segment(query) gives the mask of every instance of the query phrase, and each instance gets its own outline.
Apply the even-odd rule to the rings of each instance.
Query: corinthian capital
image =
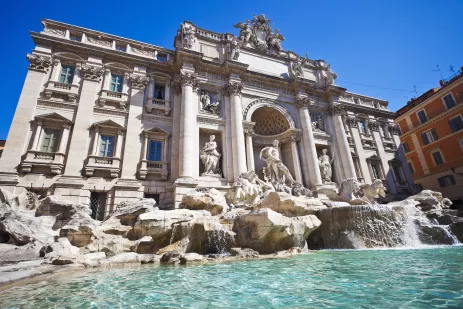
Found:
[[[303,108],[307,109],[313,105],[314,104],[313,100],[308,97],[300,95],[297,95],[296,98],[295,103],[296,101],[296,106],[299,108]]]
[[[103,74],[103,69],[92,66],[87,65],[83,65],[85,66],[82,66],[82,75],[83,79],[85,79],[95,81],[99,81],[101,77]]]
[[[48,70],[48,69],[51,65],[51,58],[46,58],[38,55],[32,54],[26,54],[26,59],[30,62],[29,69],[42,71],[44,72]]]
[[[345,113],[345,106],[341,104],[338,103],[338,104],[331,103],[327,105],[326,111],[331,115],[338,115],[344,113]]]
[[[242,88],[243,88],[243,84],[240,82],[231,82],[226,86],[225,87],[225,92],[226,92],[231,95],[232,94],[241,94]]]
[[[184,85],[188,85],[194,87],[192,88],[197,88],[199,85],[199,83],[197,79],[196,74],[188,72],[183,72],[183,70],[180,74],[180,77],[178,81],[179,81],[182,86]]]
[[[144,76],[136,75],[131,75],[129,78],[131,82],[131,86],[134,88],[139,89],[145,89],[145,88],[149,82],[149,78]]]

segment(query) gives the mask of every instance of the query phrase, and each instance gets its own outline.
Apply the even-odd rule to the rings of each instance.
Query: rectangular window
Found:
[[[72,84],[73,79],[74,75],[75,67],[73,66],[66,65],[62,65],[61,68],[61,72],[59,76],[59,81],[60,83],[64,83],[69,85]]]
[[[41,151],[44,152],[56,152],[58,148],[60,136],[61,134],[61,130],[57,129],[44,128],[43,131],[43,135],[41,147]]]
[[[395,165],[397,164],[393,165],[392,166],[393,170],[396,177],[396,180],[400,183],[406,182],[405,181],[405,179],[402,168],[400,165]]]
[[[448,122],[451,129],[452,133],[455,132],[459,131],[459,130],[463,129],[463,119],[461,115],[456,116],[458,117],[451,118]]]
[[[99,156],[104,157],[113,157],[113,153],[115,137],[113,136],[104,135],[100,135],[100,141]]]
[[[422,134],[422,138],[424,145],[426,145],[439,139],[438,138],[436,131],[434,130],[436,129],[432,129],[423,133]]]
[[[144,193],[144,198],[151,198],[155,200],[156,201],[156,205],[159,205],[160,195],[161,194],[154,194],[148,193]]]
[[[158,60],[162,62],[167,62],[167,55],[165,54],[157,54],[157,60]]]
[[[411,152],[410,151],[410,150],[409,146],[407,142],[403,142],[405,143],[402,143],[403,148],[405,153]]]
[[[103,192],[91,192],[90,195],[90,207],[92,212],[91,214],[91,218],[99,221],[103,221],[104,220],[106,204],[107,197],[107,193]]]
[[[359,121],[358,123],[358,127],[361,134],[362,133],[366,134],[367,133],[366,126],[365,122],[363,121]]]
[[[70,40],[78,42],[81,42],[82,38],[82,36],[77,34],[70,34]]]
[[[434,152],[433,151],[432,155],[436,166],[443,164],[444,162],[441,152],[438,150]]]
[[[424,110],[421,110],[417,112],[417,114],[421,124],[422,124],[429,120],[428,119],[426,114]]]
[[[163,85],[155,85],[154,91],[153,98],[163,100],[165,100],[165,86]]]
[[[116,44],[116,50],[119,51],[126,52],[126,46],[118,44]]]
[[[162,161],[162,143],[161,141],[151,140],[149,142],[147,157],[147,160],[152,161]]]
[[[419,192],[423,191],[423,185],[420,183],[419,183],[415,184],[415,185],[417,192]]]
[[[409,161],[408,164],[410,170],[413,175],[415,172],[415,170],[414,170],[412,162]]]
[[[110,88],[109,90],[113,92],[122,92],[123,76],[111,74],[111,79]]]
[[[443,97],[443,99],[448,110],[449,109],[450,109],[456,105],[456,103],[451,93],[447,94],[447,95]]]
[[[375,179],[382,179],[381,174],[381,168],[379,164],[377,163],[372,163],[371,166],[374,178]]]
[[[445,176],[438,178],[439,185],[442,187],[451,186],[449,185],[454,185],[456,184],[455,179],[453,175],[448,175],[446,176]]]

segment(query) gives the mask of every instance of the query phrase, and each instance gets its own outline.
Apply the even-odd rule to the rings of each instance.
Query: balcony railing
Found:
[[[162,180],[167,180],[168,172],[168,162],[161,161],[157,161],[141,160],[139,166],[139,178],[144,179],[150,174],[156,175],[160,176]]]
[[[128,94],[120,92],[115,92],[107,90],[101,90],[99,100],[98,98],[98,103],[100,107],[103,107],[107,105],[113,105],[117,108],[124,109],[127,107],[128,99]]]
[[[92,155],[88,157],[87,162],[84,168],[86,176],[93,176],[95,171],[99,171],[105,173],[109,173],[111,177],[118,177],[120,172],[120,158],[113,157],[109,157],[95,156]]]
[[[145,108],[146,112],[151,113],[155,110],[159,110],[164,111],[165,115],[167,116],[170,114],[171,110],[170,105],[170,101],[166,100],[157,99],[151,98],[147,98],[145,104]]]
[[[30,150],[26,154],[25,158],[20,165],[20,169],[23,173],[27,173],[31,172],[33,167],[41,167],[49,170],[50,174],[61,174],[64,164],[65,154],[61,153],[53,152],[45,152]]]
[[[54,81],[48,81],[45,88],[44,93],[45,98],[49,99],[56,95],[62,96],[64,95],[68,101],[75,102],[78,96],[78,94],[79,86],[75,84],[70,84]]]

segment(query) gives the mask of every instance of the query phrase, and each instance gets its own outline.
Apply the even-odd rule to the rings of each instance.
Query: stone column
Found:
[[[103,84],[102,88],[103,90],[107,90],[109,89],[109,85],[111,78],[111,71],[109,69],[105,69],[104,72],[102,86]]]
[[[60,141],[59,150],[58,152],[64,154],[66,153],[66,150],[68,142],[69,136],[70,126],[68,125],[64,125],[63,128],[63,133]]]
[[[298,182],[303,185],[303,179],[302,177],[301,166],[298,151],[297,142],[299,142],[300,138],[298,134],[295,134],[291,135],[291,146],[292,156],[294,167],[294,172],[297,183]]]
[[[143,110],[144,90],[149,81],[147,77],[139,75],[133,75],[128,78],[124,78],[124,85],[129,78],[131,82],[131,93],[129,111],[127,122],[127,127],[125,139],[124,154],[124,163],[122,167],[122,171],[121,178],[128,179],[136,179],[137,167],[139,162],[141,147],[141,140],[140,136],[142,131],[143,125],[141,121]]]
[[[83,66],[82,71],[83,79],[81,92],[72,135],[64,173],[67,176],[73,176],[80,177],[83,166],[88,153],[87,147],[88,129],[91,125],[94,105],[98,91],[99,83],[103,74],[103,69],[91,66]],[[99,143],[97,139],[95,143]]]
[[[327,110],[331,115],[336,135],[338,146],[340,152],[341,162],[344,170],[345,178],[353,178],[357,179],[355,168],[351,154],[345,130],[341,116],[341,113],[344,112],[344,108],[340,103],[335,104],[330,100]]]
[[[51,74],[51,76],[50,80],[55,82],[59,80],[59,76],[61,69],[61,64],[60,59],[54,59],[53,62],[53,66]]]
[[[117,158],[121,158],[122,151],[123,137],[123,130],[118,130],[117,135],[116,148],[116,152],[115,157]]]
[[[95,126],[94,131],[94,138],[93,142],[92,155],[97,156],[98,154],[98,145],[100,136],[99,131],[99,126]]]
[[[180,129],[179,174],[179,178],[193,178],[194,174],[194,166],[192,160],[197,160],[197,154],[195,151],[195,141],[199,137],[195,136],[196,128],[196,111],[193,100],[193,88],[197,88],[197,80],[194,74],[195,73],[183,72],[181,74],[180,80],[182,92],[181,101],[181,125]]]
[[[233,159],[234,181],[238,178],[241,173],[246,172],[246,154],[244,136],[243,126],[241,94],[242,86],[241,82],[230,82],[227,88],[228,93],[230,94],[231,122],[232,150],[233,155]]]
[[[40,120],[38,120],[36,125],[36,129],[35,131],[33,143],[31,148],[29,149],[38,151],[39,143],[40,136],[42,131],[42,121]]]
[[[248,171],[255,170],[254,160],[253,141],[252,137],[253,133],[253,130],[251,129],[247,129],[249,130],[245,130],[244,132],[246,136],[246,153],[247,165],[247,169]]]
[[[51,59],[40,56],[28,54],[27,58],[30,63],[29,70],[26,76],[24,84],[16,109],[15,113],[8,135],[3,153],[0,162],[0,172],[11,174],[11,182],[17,182],[16,175],[17,172],[16,167],[21,163],[21,157],[25,152],[29,141],[28,139],[30,128],[30,122],[34,117],[37,101],[43,86],[47,71],[51,65]],[[4,175],[0,175],[0,183],[9,180],[10,176]]]
[[[140,159],[143,160],[147,159],[147,154],[146,156],[148,149],[148,136],[146,132],[142,134],[143,140],[143,141],[141,153]],[[166,145],[164,145],[163,149],[167,148],[166,147]]]
[[[314,103],[307,97],[297,96],[296,103],[299,109],[299,116],[301,124],[302,130],[302,134],[304,150],[304,154],[306,158],[308,165],[309,178],[306,186],[310,188],[311,187],[322,185],[322,181],[318,161],[314,137],[313,135],[311,118],[309,112],[309,107]]]

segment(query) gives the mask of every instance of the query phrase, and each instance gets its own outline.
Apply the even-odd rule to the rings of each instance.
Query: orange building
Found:
[[[441,192],[455,202],[461,203],[463,196],[463,72],[446,82],[440,81],[441,87],[431,89],[419,97],[410,101],[403,107],[396,112],[395,122],[399,125],[401,132],[400,140],[417,190],[428,189]]]

